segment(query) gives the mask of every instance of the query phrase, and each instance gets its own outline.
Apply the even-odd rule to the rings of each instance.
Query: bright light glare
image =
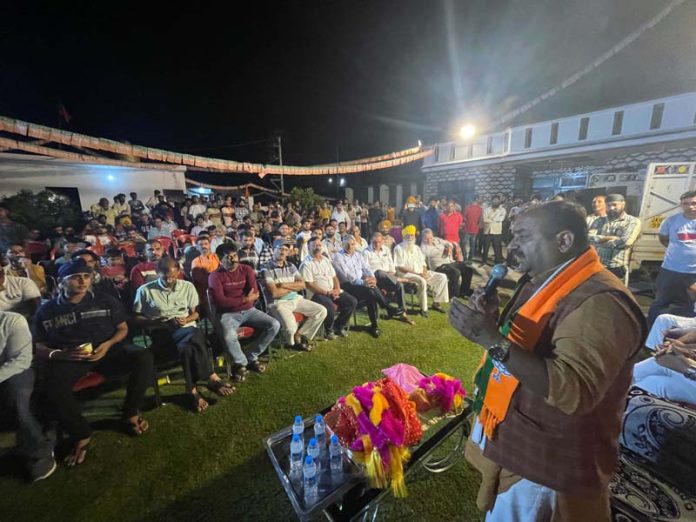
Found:
[[[466,140],[470,139],[475,135],[476,131],[476,129],[474,125],[470,124],[466,124],[461,127],[459,133],[460,137],[464,140]]]
[[[107,178],[109,181],[113,181],[115,179],[113,175],[109,174],[107,177]]]
[[[329,177],[328,180],[329,183],[333,183],[333,178]]]
[[[344,186],[345,184],[345,180],[346,179],[342,178],[340,180],[340,186]]]

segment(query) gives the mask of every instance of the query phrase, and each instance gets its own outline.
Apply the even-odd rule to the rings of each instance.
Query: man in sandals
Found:
[[[242,382],[245,378],[248,370],[260,373],[265,372],[265,366],[258,361],[259,356],[264,353],[279,331],[280,323],[274,318],[255,308],[255,304],[260,296],[253,267],[240,263],[237,247],[233,244],[221,244],[216,250],[216,254],[222,264],[217,270],[210,274],[208,282],[217,311],[221,314],[220,320],[226,346],[234,362],[233,377],[236,382]],[[236,332],[242,325],[255,329],[255,336],[248,348],[248,356],[243,352]]]
[[[220,379],[213,369],[213,363],[208,351],[204,333],[195,326],[198,315],[199,298],[193,283],[178,279],[180,270],[177,261],[167,256],[159,260],[157,266],[158,279],[143,285],[137,290],[134,303],[135,323],[150,329],[154,345],[175,345],[184,371],[186,391],[192,410],[199,413],[207,410],[208,404],[196,388],[196,383],[200,380],[206,379],[210,390],[223,397],[234,393],[234,387]]]
[[[62,265],[59,270],[60,288],[58,296],[40,307],[35,317],[34,330],[34,339],[36,343],[36,357],[45,364],[45,387],[48,410],[73,440],[73,448],[65,460],[69,467],[80,464],[84,461],[93,430],[83,416],[73,392],[73,385],[82,377],[91,372],[106,375],[129,376],[123,410],[123,417],[129,433],[139,436],[148,430],[148,422],[138,415],[147,389],[153,379],[153,358],[150,350],[125,343],[128,332],[126,313],[121,303],[110,295],[91,292],[93,271],[81,258]]]

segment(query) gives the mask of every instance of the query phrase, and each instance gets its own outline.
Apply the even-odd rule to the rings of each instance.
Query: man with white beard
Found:
[[[395,247],[394,254],[394,263],[396,267],[397,274],[415,284],[418,289],[418,296],[421,301],[422,315],[427,316],[428,307],[427,292],[429,287],[433,295],[433,310],[444,312],[440,304],[449,303],[448,280],[445,274],[429,271],[423,252],[415,243],[416,228],[411,225],[404,228],[402,232],[404,241]]]

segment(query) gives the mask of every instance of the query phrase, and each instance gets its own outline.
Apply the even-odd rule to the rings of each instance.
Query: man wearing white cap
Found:
[[[444,312],[440,304],[449,303],[448,280],[445,274],[429,271],[422,251],[416,244],[415,240],[416,230],[415,226],[409,225],[402,230],[404,241],[395,247],[394,254],[394,262],[398,276],[407,279],[418,287],[418,296],[421,301],[422,314],[426,317],[428,310],[427,291],[429,287],[433,295],[433,310]]]

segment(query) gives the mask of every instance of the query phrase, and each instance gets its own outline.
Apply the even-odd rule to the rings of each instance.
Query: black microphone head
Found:
[[[499,280],[505,278],[508,272],[508,267],[504,264],[495,264],[492,268],[490,275],[490,279],[497,279]]]

